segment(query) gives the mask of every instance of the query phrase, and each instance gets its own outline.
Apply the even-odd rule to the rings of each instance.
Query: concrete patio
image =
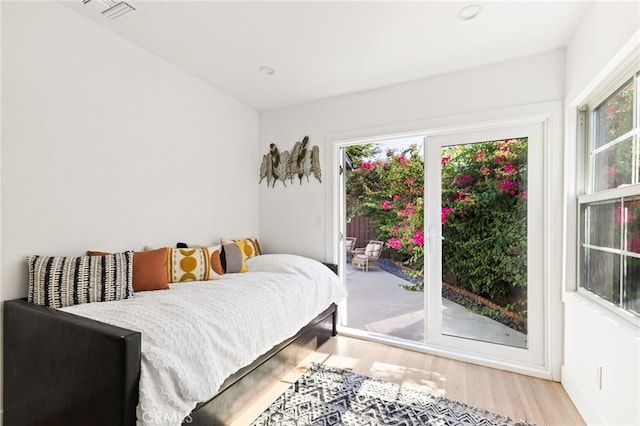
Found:
[[[383,270],[371,269],[367,272],[355,269],[348,263],[346,282],[349,293],[347,304],[347,326],[354,328],[420,342],[424,341],[424,293],[404,290],[399,284],[412,284]],[[523,348],[527,348],[527,336],[500,323],[489,318],[473,313],[462,306],[443,298],[442,314],[443,318],[443,334]]]

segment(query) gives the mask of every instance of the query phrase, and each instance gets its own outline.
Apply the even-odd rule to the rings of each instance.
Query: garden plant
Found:
[[[505,310],[513,311],[521,317],[526,317],[527,261],[527,139],[512,139],[447,147],[442,150],[442,198],[441,219],[443,226],[443,281],[454,287],[487,299]],[[353,152],[354,168],[347,173],[347,212],[349,216],[364,215],[374,218],[377,238],[385,242],[386,250],[393,261],[404,266],[409,275],[420,278],[424,277],[424,161],[421,148],[413,145],[401,151],[389,150],[382,157],[377,155],[376,145],[366,145]],[[419,280],[408,289],[423,291],[424,281]]]

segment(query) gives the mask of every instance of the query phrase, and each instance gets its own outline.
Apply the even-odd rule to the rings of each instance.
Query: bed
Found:
[[[265,383],[298,361],[335,332],[336,306],[346,295],[344,288],[333,272],[321,263],[294,255],[262,255],[247,260],[248,273],[227,275],[216,281],[171,284],[171,290],[136,293],[136,297],[120,301],[82,304],[57,310],[34,305],[22,300],[5,302],[4,339],[4,425],[49,424],[161,425],[186,424],[225,424],[238,408]]]

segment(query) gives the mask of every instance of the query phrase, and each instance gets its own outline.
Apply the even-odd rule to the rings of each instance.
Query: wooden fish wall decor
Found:
[[[268,153],[264,155],[260,167],[260,183],[266,178],[267,182],[267,186],[275,187],[277,182],[281,181],[285,187],[288,179],[292,184],[297,177],[301,185],[304,177],[310,183],[309,175],[312,175],[321,183],[321,172],[319,148],[317,145],[309,148],[309,137],[305,136],[302,140],[295,143],[291,151],[286,151],[280,152],[275,142],[270,144],[270,148]]]

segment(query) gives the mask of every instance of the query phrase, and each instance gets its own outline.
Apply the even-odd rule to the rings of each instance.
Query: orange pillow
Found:
[[[169,289],[166,271],[166,252],[165,248],[160,248],[155,250],[138,252],[134,252],[133,259],[133,269],[132,274],[133,288],[134,292],[154,290]],[[87,251],[87,256],[103,256],[111,253],[97,251]]]

